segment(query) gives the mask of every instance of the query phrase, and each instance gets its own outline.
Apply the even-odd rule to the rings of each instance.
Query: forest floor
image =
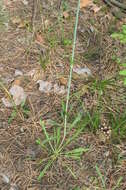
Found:
[[[118,39],[113,39],[111,35],[116,32],[120,32],[126,21],[125,13],[120,14],[118,8],[114,9],[106,5],[103,1],[97,0],[90,6],[82,6],[79,16],[73,75],[72,79],[70,99],[67,118],[68,119],[67,128],[74,123],[75,125],[68,134],[72,136],[76,130],[81,129],[81,133],[64,149],[68,152],[76,148],[85,148],[86,152],[82,154],[79,160],[72,159],[59,154],[56,160],[49,168],[41,180],[39,182],[38,177],[50,155],[35,142],[39,138],[46,143],[40,120],[44,121],[46,129],[51,136],[55,128],[61,127],[61,138],[63,131],[67,88],[72,50],[73,36],[77,6],[77,1],[73,0],[67,1],[62,1],[61,5],[55,0],[36,0],[35,4],[30,0],[4,0],[0,5],[0,109],[0,189],[3,190],[103,190],[126,190],[126,88],[119,74],[121,68],[120,64],[125,63],[126,57],[126,45],[121,43]],[[26,102],[19,105],[11,104],[12,97],[9,90],[15,86],[21,87],[19,91],[14,92],[18,101],[23,96],[27,95]],[[83,74],[79,73],[87,69]]]

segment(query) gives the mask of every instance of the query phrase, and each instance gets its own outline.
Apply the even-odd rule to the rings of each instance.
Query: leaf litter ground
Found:
[[[69,70],[69,65],[70,59],[76,8],[76,1],[65,1],[59,9],[57,1],[36,1],[35,8],[32,1],[4,1],[5,16],[7,14],[2,21],[4,27],[1,28],[0,37],[0,80],[1,84],[0,93],[0,185],[1,190],[8,189],[21,189],[36,190],[43,189],[68,190],[77,189],[86,190],[104,189],[102,181],[98,171],[102,174],[107,189],[126,189],[126,149],[125,136],[118,138],[118,133],[114,134],[108,142],[101,139],[102,134],[99,135],[95,126],[88,125],[84,132],[71,146],[74,147],[90,147],[89,151],[84,154],[79,163],[73,160],[67,160],[60,158],[57,161],[49,170],[41,182],[36,181],[41,169],[39,163],[41,159],[46,157],[45,153],[35,143],[37,138],[43,136],[39,122],[41,117],[45,122],[51,134],[52,128],[49,122],[50,119],[60,123],[62,122],[61,104],[66,94],[57,92],[66,89]],[[100,122],[106,125],[112,125],[111,115],[115,118],[114,123],[120,119],[120,113],[125,113],[125,106],[126,102],[125,93],[125,89],[118,77],[119,66],[116,62],[118,57],[124,62],[126,48],[117,41],[113,41],[110,36],[112,32],[117,31],[125,22],[125,18],[118,20],[111,14],[111,10],[103,3],[96,2],[95,8],[86,6],[82,7],[80,12],[77,39],[77,44],[75,54],[75,70],[86,68],[92,73],[89,77],[88,73],[80,75],[74,71],[72,80],[69,117],[68,123],[75,118],[78,112],[83,112],[84,117],[83,104],[86,110],[90,112],[92,117],[97,118],[92,114],[100,110],[101,113]],[[22,87],[27,95],[26,107],[6,108],[2,101],[3,97],[8,98],[9,89],[14,85],[18,85]],[[47,81],[52,86],[44,93],[39,91],[38,81]],[[68,172],[67,164],[72,172]],[[15,70],[19,70],[18,74],[15,74]]]

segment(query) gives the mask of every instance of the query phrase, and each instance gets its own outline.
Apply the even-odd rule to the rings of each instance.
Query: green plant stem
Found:
[[[71,83],[72,79],[73,67],[74,63],[75,49],[76,45],[77,31],[78,21],[80,9],[80,0],[78,0],[78,4],[77,8],[76,17],[74,31],[74,37],[73,44],[72,53],[70,65],[70,70],[68,82],[68,87],[66,101],[65,115],[64,120],[64,135],[61,143],[60,146],[61,147],[66,137],[67,123],[67,116],[69,101],[70,95]]]

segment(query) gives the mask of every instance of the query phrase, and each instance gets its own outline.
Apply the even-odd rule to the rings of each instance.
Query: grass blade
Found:
[[[40,173],[39,177],[38,178],[39,182],[41,179],[42,177],[43,179],[43,177],[51,165],[52,165],[53,161],[54,160],[49,160],[45,167],[44,168]]]
[[[71,125],[70,124],[69,130],[73,129],[81,119],[82,117],[83,116],[79,113]]]
[[[106,188],[105,185],[104,177],[103,176],[100,171],[100,170],[96,164],[96,171],[101,180],[103,187],[104,188]]]
[[[59,126],[57,129],[57,147],[59,145],[61,137],[61,128]]]
[[[69,158],[80,159],[80,158],[83,153],[88,151],[89,149],[88,148],[84,148],[80,147],[81,148],[77,148],[67,152],[65,152],[65,156]]]
[[[53,152],[54,152],[53,146],[52,145],[48,134],[45,127],[44,123],[40,118],[40,124],[43,130],[48,143],[49,143],[50,146]]]
[[[123,178],[121,175],[117,182],[116,186],[115,187],[114,186],[112,190],[116,190],[117,187],[118,189]]]

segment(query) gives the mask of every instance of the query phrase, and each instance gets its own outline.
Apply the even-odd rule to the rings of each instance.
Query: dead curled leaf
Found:
[[[60,84],[66,86],[67,84],[67,79],[63,77],[61,77],[60,79],[59,77]]]
[[[57,85],[59,84],[54,84],[54,86],[51,82],[40,80],[39,81],[38,79],[37,84],[39,84],[39,91],[45,93],[54,93],[59,95],[67,93],[66,92],[66,90],[64,86],[63,85],[61,86]]]
[[[36,36],[36,41],[35,39],[36,42],[41,44],[44,43],[44,39],[42,35],[42,34],[37,33]]]
[[[41,92],[48,93],[52,91],[52,83],[47,81],[39,80],[38,79],[37,84],[39,84],[39,91]]]
[[[1,99],[3,103],[5,106],[5,107],[9,108],[13,107],[13,105],[8,98],[3,97],[2,99]]]
[[[63,18],[67,19],[68,17],[69,19],[69,13],[66,11],[64,11],[63,14]]]
[[[15,81],[14,79],[13,85],[21,85],[22,81],[20,79],[16,79]]]
[[[11,20],[11,21],[15,26],[15,24],[18,25],[20,24],[22,20],[20,19],[22,18],[17,17],[13,17]]]
[[[9,91],[10,93],[13,97],[14,103],[17,105],[19,105],[23,102],[25,102],[27,96],[25,92],[24,91],[24,90],[21,86],[15,85],[14,86],[13,85]]]
[[[27,96],[25,92],[24,91],[24,90],[21,86],[17,85],[13,85],[10,89],[9,91],[12,96],[14,103],[16,106],[20,105],[21,103],[26,101]],[[3,104],[7,107],[13,107],[13,104],[11,100],[6,98],[2,98],[2,100]]]
[[[21,29],[24,28],[25,28],[25,21],[23,20],[19,17],[13,17],[11,20],[12,24],[17,25],[17,27]]]
[[[80,0],[80,9],[83,8],[84,8],[91,4],[93,2],[90,0]]]
[[[61,94],[65,94],[66,91],[64,86],[58,86],[58,84],[55,84],[54,87],[54,93],[60,95]]]
[[[44,71],[41,69],[36,69],[35,72],[32,77],[33,81],[35,81],[42,80],[44,77]]]
[[[88,6],[91,6],[91,10],[95,12],[93,13],[97,13],[101,8],[102,7],[98,7],[95,3],[94,4],[92,0],[81,0],[80,3],[80,9],[85,8]]]

